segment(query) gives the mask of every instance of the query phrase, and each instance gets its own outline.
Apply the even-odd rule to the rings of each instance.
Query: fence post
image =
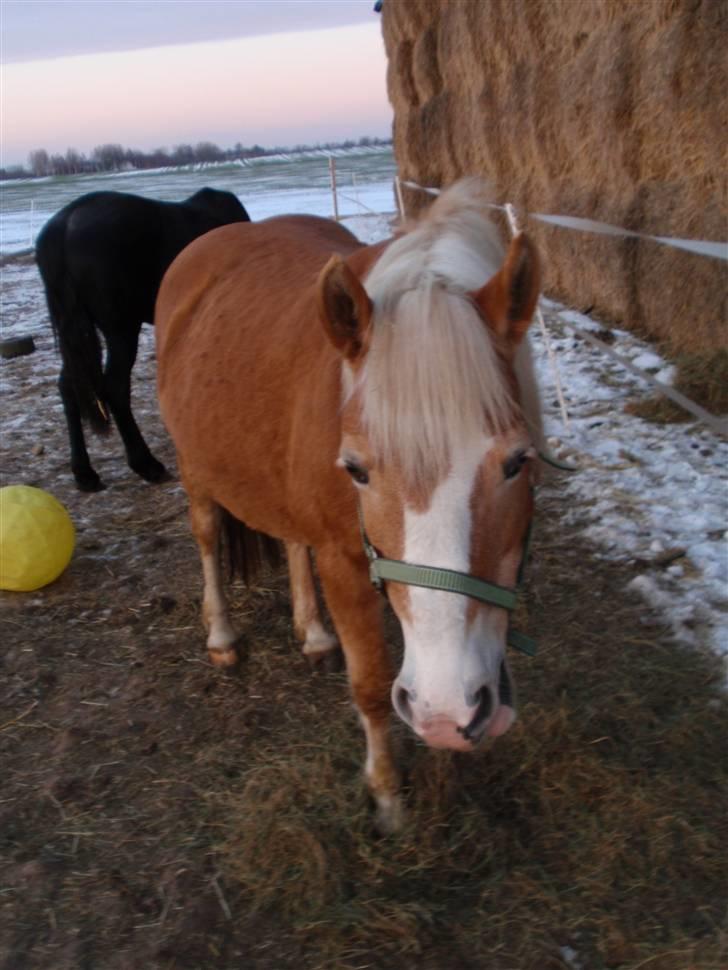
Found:
[[[334,217],[337,222],[339,221],[339,214],[337,194],[336,167],[335,157],[331,156],[329,158],[329,168],[334,210]]]

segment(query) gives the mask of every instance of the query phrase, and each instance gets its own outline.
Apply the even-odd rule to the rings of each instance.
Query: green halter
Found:
[[[463,572],[442,568],[417,565],[387,558],[379,555],[367,536],[360,502],[357,495],[357,503],[360,531],[365,552],[369,562],[369,573],[371,582],[378,591],[384,592],[384,584],[391,581],[414,586],[461,594],[512,613],[516,609],[517,589],[521,586],[530,550],[533,526],[530,522],[526,535],[523,554],[518,572],[516,588],[503,587]],[[535,656],[537,650],[536,643],[530,637],[510,628],[507,634],[507,644],[530,656]],[[559,462],[548,455],[539,452],[539,458],[553,467],[563,471],[575,471],[574,466]]]
[[[383,592],[385,582],[394,582],[460,594],[511,612],[516,608],[517,590],[501,586],[459,571],[412,564],[380,556],[368,538],[364,524],[361,503],[357,501],[360,530],[364,549],[369,562],[369,573],[371,582],[378,591]],[[509,628],[507,639],[509,645],[530,656],[534,656],[537,650],[535,642],[529,637]],[[524,546],[524,554],[519,568],[518,583],[520,585],[530,546],[531,528],[530,523]]]

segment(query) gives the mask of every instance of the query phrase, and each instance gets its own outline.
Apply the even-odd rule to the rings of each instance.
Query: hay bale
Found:
[[[527,211],[571,214],[619,225],[646,234],[725,240],[727,224],[723,126],[728,108],[724,47],[728,18],[726,0],[592,0],[577,4],[569,0],[491,0],[475,3],[453,3],[446,0],[410,0],[384,5],[382,25],[389,60],[388,89],[394,112],[394,148],[403,178],[435,187],[476,172],[492,181],[496,201],[510,201]],[[594,306],[605,318],[650,333],[680,351],[726,346],[725,263],[646,242],[576,233],[531,222],[531,228],[545,256],[547,290],[572,304]],[[429,197],[409,189],[404,195],[408,212],[415,213],[430,204]]]

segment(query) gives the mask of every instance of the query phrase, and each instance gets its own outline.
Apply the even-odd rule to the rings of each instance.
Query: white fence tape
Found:
[[[661,382],[650,374],[638,368],[628,360],[592,334],[570,321],[560,317],[560,321],[576,333],[582,338],[609,356],[631,373],[648,383],[683,409],[687,411],[715,432],[722,435],[728,435],[728,418],[723,418],[713,415],[678,391],[674,388]]]
[[[528,213],[528,218],[561,228],[606,235],[648,240],[701,255],[728,261],[728,242],[719,242],[643,234],[634,231],[589,219],[574,216],[537,213]],[[421,186],[411,181],[403,180],[401,184],[409,188],[419,190],[432,195],[439,195],[440,189]],[[494,203],[489,207],[505,212],[505,207]]]
[[[529,217],[548,224],[563,228],[606,235],[649,240],[665,245],[713,258],[728,260],[728,243],[658,236],[639,233],[612,225],[578,217],[532,213]]]

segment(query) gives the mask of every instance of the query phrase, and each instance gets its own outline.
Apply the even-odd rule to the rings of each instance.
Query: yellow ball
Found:
[[[40,489],[22,485],[14,485],[0,488],[0,589],[16,591],[33,591],[55,580],[65,570],[72,556],[75,539],[75,528],[64,506],[50,494]]]

